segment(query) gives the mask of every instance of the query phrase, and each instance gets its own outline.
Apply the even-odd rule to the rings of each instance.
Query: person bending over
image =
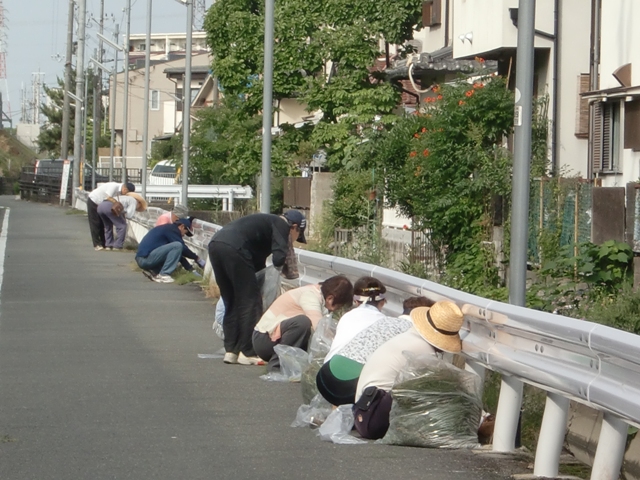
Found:
[[[413,309],[410,314],[412,326],[409,330],[393,338],[381,346],[369,357],[360,374],[355,396],[356,402],[354,406],[355,428],[364,439],[379,439],[385,435],[389,427],[389,416],[392,404],[392,396],[390,392],[399,374],[405,367],[408,361],[405,352],[417,355],[436,355],[444,352],[459,353],[461,349],[459,331],[463,323],[463,314],[456,304],[447,300],[437,302],[431,307],[420,306]]]
[[[253,330],[262,315],[262,303],[259,285],[256,279],[256,273],[265,268],[267,257],[272,254],[273,265],[277,268],[283,267],[288,255],[295,261],[293,254],[293,241],[307,243],[304,234],[306,220],[302,214],[295,210],[290,210],[281,215],[257,213],[240,218],[226,225],[214,235],[208,247],[209,257],[225,308],[223,323],[225,355],[223,361],[228,364],[258,365],[263,363],[262,359],[255,354],[252,341]]]
[[[104,225],[105,250],[110,250],[114,249],[119,250],[123,249],[127,228],[127,223],[126,219],[133,218],[136,212],[144,212],[147,208],[147,203],[142,196],[133,192],[129,192],[125,195],[119,195],[113,198],[122,204],[124,208],[121,214],[117,215],[112,208],[114,204],[108,200],[103,201],[98,207],[98,212]],[[115,239],[113,231],[115,226]]]
[[[183,236],[193,236],[192,224],[190,219],[181,219],[174,223],[162,225],[151,229],[140,242],[135,259],[138,265],[149,279],[159,283],[171,283],[175,280],[170,276],[175,270],[179,262],[189,271],[191,267],[186,259],[193,259],[203,269],[206,262],[201,259],[184,244]]]
[[[361,277],[354,283],[354,301],[357,306],[342,316],[338,323],[335,336],[328,353],[324,359],[324,363],[316,377],[316,383],[319,391],[325,399],[334,405],[353,403],[353,393],[358,380],[352,376],[352,362],[339,360],[331,362],[332,358],[341,350],[348,345],[354,337],[378,321],[387,318],[381,311],[385,303],[384,295],[387,288],[378,280],[372,277]]]
[[[98,212],[98,207],[103,201],[107,200],[114,204],[116,203],[115,196],[120,194],[125,195],[129,192],[135,192],[135,185],[128,183],[108,182],[96,188],[89,193],[87,201],[87,211],[90,231],[94,248],[97,251],[105,249],[104,224]]]
[[[278,297],[261,318],[254,330],[252,339],[254,349],[258,356],[268,363],[268,371],[278,370],[280,366],[278,355],[274,351],[275,345],[287,345],[307,350],[309,340],[319,321],[325,315],[353,302],[353,286],[345,276],[339,275],[330,278],[319,284],[309,285],[290,290]]]

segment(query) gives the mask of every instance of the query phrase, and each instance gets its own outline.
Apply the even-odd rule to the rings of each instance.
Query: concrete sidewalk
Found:
[[[362,479],[503,479],[516,472],[524,474],[523,464],[507,458],[495,459],[465,451],[446,451],[374,445],[335,445],[318,440],[314,431],[289,427],[301,402],[299,385],[266,382],[258,378],[264,368],[224,364],[218,359],[199,359],[197,354],[217,352],[223,345],[211,329],[214,313],[213,305],[196,285],[155,284],[135,270],[132,252],[96,252],[92,249],[86,215],[67,215],[67,209],[0,197],[0,207],[9,207],[8,238],[0,303],[0,479],[231,479],[235,480]]]

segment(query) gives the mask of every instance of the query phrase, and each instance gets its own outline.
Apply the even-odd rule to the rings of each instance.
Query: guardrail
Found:
[[[187,193],[188,198],[223,199],[223,211],[232,211],[235,199],[248,199],[253,198],[253,191],[250,186],[230,185],[188,185]],[[146,185],[146,196],[153,198],[181,198],[182,184],[173,184],[169,185]],[[136,184],[136,191],[141,191],[142,188],[140,184]]]
[[[466,315],[461,335],[463,342],[462,354],[467,360],[467,368],[483,377],[486,367],[503,375],[494,435],[493,451],[513,451],[522,397],[522,381],[547,391],[547,400],[535,458],[534,476],[552,478],[558,475],[559,461],[566,429],[569,400],[574,400],[603,412],[604,416],[591,476],[592,480],[613,480],[619,478],[629,425],[640,426],[640,337],[602,325],[498,302],[461,292],[432,282],[380,267],[342,258],[296,249],[300,275],[297,280],[283,280],[291,286],[301,286],[320,282],[333,275],[344,274],[353,280],[365,275],[377,277],[387,288],[386,313],[395,315],[400,314],[402,301],[408,296],[423,295],[433,300],[449,299],[457,303]],[[188,241],[204,256],[210,239],[220,226],[196,220],[194,227],[197,234]],[[159,212],[151,211],[142,215],[138,214],[131,223],[135,230],[152,228],[150,219]]]

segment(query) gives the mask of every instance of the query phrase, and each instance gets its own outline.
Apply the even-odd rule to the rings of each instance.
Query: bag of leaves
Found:
[[[385,437],[378,442],[386,444],[436,448],[475,448],[479,445],[477,431],[482,413],[481,380],[477,375],[458,368],[432,356],[411,357],[404,372],[401,372],[392,390],[393,402],[390,414],[390,425]]]
[[[294,382],[300,382],[302,373],[309,364],[309,357],[307,352],[299,348],[287,345],[283,345],[279,344],[274,347],[274,351],[278,355],[280,362],[280,372],[269,372],[259,378],[269,381]]]
[[[319,394],[316,383],[316,377],[318,372],[323,365],[324,359],[329,350],[334,337],[338,322],[330,314],[322,318],[318,323],[309,343],[309,351],[310,363],[302,373],[301,382],[301,390],[303,401],[308,404],[313,397]]]

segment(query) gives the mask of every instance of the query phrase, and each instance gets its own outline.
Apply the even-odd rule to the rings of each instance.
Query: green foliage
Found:
[[[320,0],[314,3],[297,0],[284,0],[276,3],[273,84],[273,99],[298,98],[311,111],[322,110],[324,117],[316,127],[311,129],[305,139],[312,152],[319,148],[327,150],[330,168],[338,169],[347,162],[359,143],[366,138],[361,132],[378,121],[386,122],[400,97],[400,90],[395,86],[381,81],[371,70],[380,52],[379,43],[381,39],[401,45],[412,36],[421,16],[421,4],[412,0],[382,0],[376,3],[365,0]],[[226,97],[242,98],[241,106],[249,116],[257,114],[262,108],[262,89],[264,12],[262,3],[251,0],[220,0],[209,9],[205,23],[208,43],[213,53],[213,67]],[[299,154],[299,150],[289,151],[287,156]]]
[[[366,225],[376,217],[377,204],[375,176],[373,171],[352,171],[345,169],[336,173],[336,179],[334,185],[334,197],[331,207],[335,227],[351,229]]]
[[[541,274],[555,278],[573,278],[577,281],[584,282],[591,286],[598,287],[610,292],[616,291],[631,279],[631,264],[633,257],[633,253],[627,243],[610,240],[600,246],[587,242],[576,245],[569,245],[561,248],[561,256],[554,260],[546,262],[541,270]]]
[[[606,325],[636,334],[640,334],[640,291],[632,289],[632,286],[627,284],[614,294],[606,295],[602,295],[582,304],[574,316],[581,318],[585,318],[590,321]]]
[[[57,78],[57,87],[44,86],[44,90],[50,101],[41,105],[41,112],[46,119],[36,140],[39,151],[45,153],[52,158],[59,158],[61,150],[64,97],[64,79]],[[93,85],[95,74],[90,69],[87,79],[89,87],[86,102],[88,119],[93,117]],[[68,151],[70,155],[73,151],[75,116],[75,108],[71,107],[70,112],[70,120],[68,144]],[[93,142],[93,122],[87,122],[86,142],[89,147]],[[99,135],[97,139],[97,147],[104,147],[110,144],[110,137]],[[86,154],[87,161],[92,162],[92,150],[88,148]],[[75,72],[72,72],[72,84],[75,85]],[[105,119],[105,113],[103,109],[101,118]]]

